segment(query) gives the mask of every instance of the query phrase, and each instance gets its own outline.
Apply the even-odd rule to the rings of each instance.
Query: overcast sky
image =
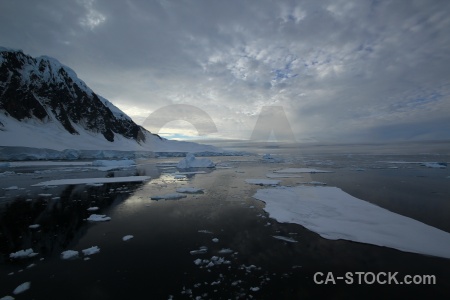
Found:
[[[202,111],[213,120],[217,130],[198,130],[209,138],[231,138],[250,139],[255,127],[281,134],[275,124],[283,124],[288,138],[292,132],[297,141],[315,140],[323,142],[360,141],[384,141],[450,138],[450,1],[264,1],[193,1],[80,0],[76,1],[44,0],[37,1],[13,0],[0,0],[0,46],[20,49],[33,56],[48,55],[71,67],[96,93],[110,100],[140,124],[154,112],[169,105],[187,104],[194,107],[191,120],[168,122],[159,132],[175,136],[197,136],[196,125]],[[260,113],[264,106],[276,106],[275,110],[267,107],[263,118]]]

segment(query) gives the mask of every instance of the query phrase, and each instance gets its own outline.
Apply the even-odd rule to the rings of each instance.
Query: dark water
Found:
[[[261,162],[260,156],[211,158],[230,167],[206,170],[206,174],[189,175],[181,180],[167,174],[177,170],[169,165],[179,159],[154,159],[143,162],[136,168],[106,172],[83,168],[55,167],[27,167],[1,169],[17,173],[1,177],[1,187],[19,186],[18,190],[0,190],[0,270],[0,297],[8,295],[22,282],[31,282],[30,289],[13,297],[18,299],[179,299],[292,299],[325,297],[333,299],[364,298],[405,298],[420,299],[430,295],[435,299],[446,299],[450,292],[450,260],[403,252],[393,249],[340,240],[336,241],[327,240],[299,225],[276,223],[263,209],[264,204],[251,197],[261,187],[244,183],[246,178],[263,178],[272,170],[288,167],[311,167],[335,172],[320,174],[304,174],[304,178],[282,178],[282,184],[294,186],[305,181],[322,181],[331,186],[338,186],[351,195],[449,232],[450,228],[450,169],[427,168],[418,164],[395,164],[387,161],[429,161],[450,162],[450,157],[444,152],[421,154],[360,153],[324,151],[318,154],[291,148],[259,148],[260,153],[272,153],[285,161],[281,163]],[[346,284],[342,281],[318,286],[313,279],[315,272],[332,272],[336,276],[342,276],[347,272],[398,272],[399,280],[405,275],[436,275],[437,285]],[[143,183],[114,183],[96,187],[83,185],[60,186],[45,190],[30,185],[51,179],[117,176],[148,175],[153,180]],[[173,192],[184,185],[205,189],[203,194],[190,195],[181,200],[153,201],[148,197]],[[100,253],[71,260],[61,260],[60,253],[66,250],[81,250],[98,245]],[[112,217],[110,222],[88,222],[84,220],[92,213],[86,210],[92,206],[100,207],[98,213]],[[39,255],[24,259],[10,259],[9,253],[30,248]],[[274,235],[291,237],[299,242],[291,243],[275,239]],[[207,262],[197,265],[193,262],[199,258],[217,263],[207,268]],[[207,246],[206,253],[193,255],[189,252]],[[124,235],[133,235],[132,240],[122,241]],[[40,224],[39,229],[29,229],[30,224]],[[223,249],[231,249],[232,253],[219,253]]]

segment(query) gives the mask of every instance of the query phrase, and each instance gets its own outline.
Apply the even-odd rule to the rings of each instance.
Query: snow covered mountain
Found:
[[[123,112],[107,100],[93,92],[76,74],[73,70],[51,57],[43,56],[34,58],[25,54],[20,50],[16,50],[0,47],[0,146],[43,148],[62,151],[66,149],[89,150],[147,151],[160,152],[191,152],[218,151],[215,147],[186,142],[169,141],[151,133],[137,124]]]

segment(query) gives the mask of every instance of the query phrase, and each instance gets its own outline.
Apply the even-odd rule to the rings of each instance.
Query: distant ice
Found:
[[[170,194],[166,194],[157,196],[152,196],[151,199],[154,200],[175,200],[183,198],[186,198],[187,196],[183,194],[177,193],[168,193]]]
[[[97,183],[103,183],[126,182],[142,182],[150,179],[150,176],[131,176],[127,177],[122,177],[100,178],[87,178],[67,179],[53,180],[42,182],[32,185],[33,186],[57,185],[74,185],[78,184]]]
[[[432,162],[425,162],[420,165],[430,168],[441,168],[443,169],[447,167],[447,164],[446,163]]]
[[[198,230],[199,233],[204,233],[211,234],[214,233],[208,230]]]
[[[34,249],[30,248],[25,250],[20,250],[14,253],[12,253],[10,254],[10,258],[21,258],[32,257],[38,255],[38,253],[33,252],[33,250]]]
[[[107,167],[127,167],[136,165],[136,162],[133,160],[96,160],[92,162],[92,166]]]
[[[280,236],[276,235],[278,236],[273,236],[274,238],[288,242],[294,243],[298,242],[294,239],[289,237],[281,236]]]
[[[62,252],[61,253],[61,259],[65,259],[64,260],[77,258],[79,254],[79,252],[74,250],[67,250]]]
[[[11,186],[6,188],[1,188],[4,190],[17,190],[20,188],[17,186]]]
[[[190,251],[191,256],[192,255],[205,254],[207,252],[208,248],[205,246],[201,246],[198,250],[194,250]]]
[[[212,241],[216,243],[220,241],[219,240],[218,238],[213,238]]]
[[[177,172],[172,174],[177,175],[188,175],[201,174],[205,174],[208,172],[204,171],[190,171],[188,172]]]
[[[244,181],[250,184],[261,185],[278,185],[280,182],[280,180],[261,179],[260,179],[247,179]]]
[[[97,187],[105,185],[102,183],[88,183],[85,185],[90,186]]]
[[[234,252],[234,251],[228,248],[224,248],[218,251],[220,252],[218,253],[223,254],[230,254]]]
[[[178,162],[177,167],[178,168],[182,169],[193,168],[211,168],[215,167],[215,163],[210,160],[210,159],[204,158],[200,158],[200,159],[196,158],[194,154],[192,153],[188,153],[185,158],[184,158]]]
[[[280,173],[269,173],[265,175],[269,178],[303,178],[303,176],[296,174],[284,173],[286,174]]]
[[[28,226],[30,227],[28,228],[32,229],[36,229],[40,227],[40,225],[38,224],[33,224]]]
[[[404,216],[392,212],[375,205],[354,197],[335,187],[309,186],[298,186],[296,187],[284,187],[260,189],[253,197],[266,203],[265,210],[275,219],[280,222],[297,223],[319,234],[324,238],[333,240],[340,239],[348,240],[393,248],[403,251],[423,254],[441,257],[450,258],[450,233],[441,230]]]
[[[123,237],[122,238],[123,241],[127,241],[135,237],[132,235],[126,235]]]
[[[100,208],[98,207],[90,207],[86,210],[91,211],[96,211]]]
[[[285,161],[282,158],[274,156],[271,154],[264,154],[262,157],[262,161],[264,162],[277,163],[281,163]]]
[[[85,256],[89,256],[100,252],[100,248],[97,246],[92,246],[92,247],[82,250],[82,251]]]
[[[333,171],[327,171],[315,169],[309,168],[287,168],[285,169],[274,171],[274,173],[330,173]]]
[[[0,162],[0,167],[4,168],[5,167],[10,167],[10,163],[8,163]]]
[[[179,193],[183,193],[194,194],[203,193],[203,189],[192,187],[183,187],[178,189],[175,191]]]
[[[8,296],[5,296],[1,298],[0,299],[1,300],[14,300],[15,298],[11,296],[7,295]]]
[[[254,292],[258,291],[261,289],[258,287],[251,287],[250,290]]]
[[[25,282],[21,284],[14,289],[13,294],[16,295],[22,293],[26,291],[30,288],[30,282]]]
[[[111,218],[106,216],[107,215],[103,215],[94,214],[90,215],[87,219],[89,221],[97,222],[102,221],[107,221],[111,220]]]

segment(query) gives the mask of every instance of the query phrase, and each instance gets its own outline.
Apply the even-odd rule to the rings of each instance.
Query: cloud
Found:
[[[195,106],[209,114],[216,124],[218,132],[215,137],[250,139],[263,106],[282,106],[297,141],[312,138],[325,141],[388,139],[450,138],[450,131],[442,130],[450,116],[450,68],[450,19],[445,15],[450,8],[449,2],[335,1],[303,2],[273,1],[244,2],[240,1],[146,1],[90,0],[61,2],[49,0],[35,2],[5,0],[0,5],[0,45],[19,48],[33,55],[49,55],[72,67],[91,88],[114,103],[137,120],[143,121],[152,112],[170,104],[187,104]],[[184,128],[183,122],[174,122],[165,130],[174,133],[178,123],[179,134],[192,135],[192,127]],[[394,134],[392,128],[402,128]]]

